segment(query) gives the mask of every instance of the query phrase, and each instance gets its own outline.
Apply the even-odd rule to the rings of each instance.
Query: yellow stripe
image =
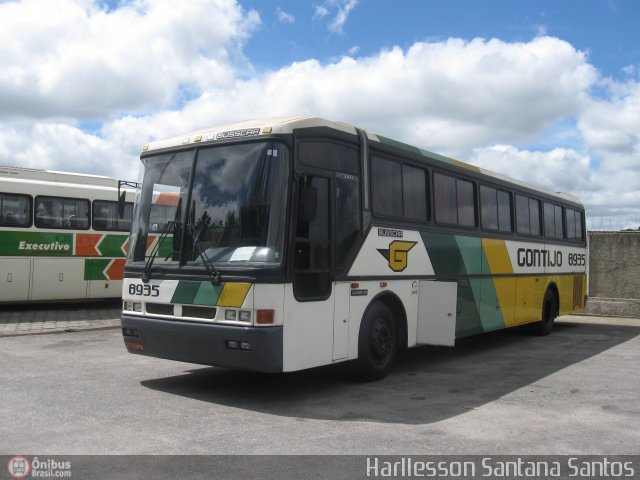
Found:
[[[451,164],[473,171],[479,173],[481,172],[480,168],[476,166],[457,160],[453,159]]]
[[[513,270],[505,241],[493,239],[483,238],[482,243],[483,249],[487,259],[490,268],[490,272],[492,275],[505,274],[513,274]]]
[[[217,302],[217,306],[230,307],[241,307],[248,292],[251,287],[252,283],[225,283]]]

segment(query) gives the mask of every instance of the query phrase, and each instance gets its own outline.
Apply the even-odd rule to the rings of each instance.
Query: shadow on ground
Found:
[[[122,303],[120,298],[113,299],[78,300],[74,301],[49,301],[7,304],[3,305],[0,311],[0,322],[21,321],[19,322],[41,321],[53,318],[69,321],[75,321],[110,318],[119,318],[121,313]]]
[[[181,375],[142,381],[142,385],[148,388],[202,401],[269,414],[304,419],[363,421],[415,424],[433,423],[477,408],[567,367],[603,352],[640,334],[640,327],[581,324],[564,322],[557,324],[553,333],[546,337],[532,337],[519,330],[506,330],[459,340],[455,348],[437,347],[421,347],[407,351],[397,361],[395,367],[388,377],[378,382],[362,383],[355,381],[348,364],[344,364],[285,374],[262,374],[207,367],[190,370]]]

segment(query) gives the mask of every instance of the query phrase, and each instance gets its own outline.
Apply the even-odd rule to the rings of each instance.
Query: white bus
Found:
[[[62,300],[117,297],[121,296],[124,265],[132,214],[132,202],[125,202],[123,216],[118,216],[118,181],[107,177],[12,167],[0,166],[0,302],[18,302],[48,300]],[[132,201],[134,191],[128,191]]]
[[[303,117],[262,119],[205,129],[144,146],[141,157],[141,189],[137,195],[124,280],[122,324],[125,347],[132,353],[202,364],[270,372],[292,371],[352,360],[366,379],[380,378],[388,372],[399,350],[420,345],[454,345],[456,338],[524,324],[543,336],[551,331],[555,317],[583,307],[586,299],[586,252],[584,207],[572,195],[552,193],[343,123]],[[174,192],[173,219],[160,229],[171,234],[171,250],[165,255],[149,255],[146,247],[152,224],[149,218],[156,191]]]

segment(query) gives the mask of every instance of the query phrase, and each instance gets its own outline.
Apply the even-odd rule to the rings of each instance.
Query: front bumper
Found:
[[[192,363],[247,370],[266,372],[283,372],[283,331],[281,326],[269,327],[244,327],[143,317],[121,314],[121,322],[125,344],[129,352],[144,355]],[[228,341],[249,342],[251,350],[232,349],[227,346]]]

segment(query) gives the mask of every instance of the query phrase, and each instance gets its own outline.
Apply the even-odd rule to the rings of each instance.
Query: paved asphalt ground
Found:
[[[280,375],[247,373],[162,360],[127,354],[118,328],[105,329],[99,321],[110,320],[116,326],[119,304],[98,302],[74,307],[62,305],[5,309],[0,314],[0,323],[32,323],[31,332],[56,331],[61,333],[18,335],[0,329],[0,426],[0,454],[78,455],[91,454],[409,454],[636,454],[640,452],[640,320],[563,316],[549,337],[533,337],[515,329],[460,340],[455,348],[424,347],[407,351],[387,378],[373,383],[357,383],[344,365]],[[82,330],[85,321],[103,330]],[[67,332],[64,321],[79,323]],[[63,323],[47,330],[47,321]]]

